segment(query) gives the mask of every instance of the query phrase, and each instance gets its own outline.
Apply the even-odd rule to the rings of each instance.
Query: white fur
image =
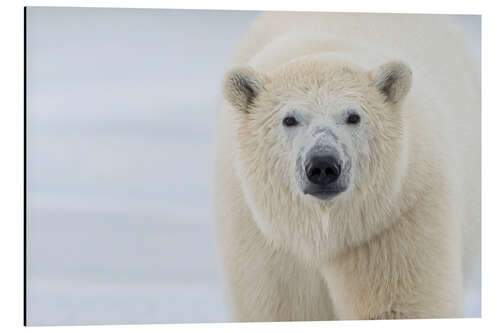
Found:
[[[475,66],[457,29],[446,16],[425,15],[267,13],[257,19],[236,54],[233,63],[241,66],[229,73],[224,86],[225,98],[216,117],[214,213],[218,238],[228,283],[232,310],[236,320],[255,321],[462,317],[463,288],[470,264],[477,256],[480,238],[480,85]],[[331,200],[323,201],[302,192],[296,177],[295,161],[301,149],[315,143],[310,131],[313,126],[327,126],[338,135],[353,163],[349,188]],[[281,126],[281,120],[288,112],[297,112],[308,119],[293,135]],[[387,68],[403,74],[389,97],[379,90]],[[358,128],[346,127],[342,122],[343,112],[350,106],[361,108],[362,121]],[[408,78],[404,63],[411,67],[412,79]],[[249,79],[249,85],[238,85],[239,79]],[[255,94],[254,100],[243,98]]]

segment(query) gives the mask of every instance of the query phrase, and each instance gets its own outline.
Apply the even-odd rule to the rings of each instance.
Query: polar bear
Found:
[[[271,13],[258,17],[237,51],[222,84],[222,99],[215,121],[214,217],[218,242],[224,267],[232,313],[236,321],[279,321],[357,319],[435,318],[463,316],[463,292],[472,261],[477,260],[480,238],[480,85],[478,69],[460,32],[445,15],[292,13]]]

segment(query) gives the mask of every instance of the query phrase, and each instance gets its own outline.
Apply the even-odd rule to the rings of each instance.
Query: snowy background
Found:
[[[58,325],[142,323],[220,322],[229,320],[225,300],[211,220],[211,130],[220,81],[235,45],[258,13],[245,11],[216,11],[31,7],[27,11],[27,317],[28,325]],[[470,41],[479,63],[480,59],[480,18],[476,16],[455,17]],[[472,296],[480,290],[479,279],[470,294],[467,306],[469,315],[478,315],[481,306]]]

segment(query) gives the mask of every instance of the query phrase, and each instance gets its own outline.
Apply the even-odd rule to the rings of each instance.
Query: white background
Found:
[[[493,35],[498,30],[494,7],[487,7],[480,1],[465,4],[454,1],[422,1],[410,5],[394,1],[377,1],[376,4],[366,1],[350,1],[349,4],[321,5],[314,1],[308,1],[307,4],[293,2],[281,5],[267,1],[237,6],[242,9],[276,9],[348,11],[386,11],[432,13],[436,12],[473,13],[482,13],[484,30],[483,67],[488,70],[483,71],[484,84],[483,115],[483,176],[485,180],[483,187],[483,228],[484,232],[483,245],[483,269],[484,307],[482,320],[467,320],[364,322],[255,324],[238,324],[237,329],[245,331],[257,329],[262,330],[281,328],[294,332],[310,329],[324,331],[334,329],[351,331],[366,330],[382,331],[402,330],[413,332],[431,328],[436,329],[452,329],[459,331],[481,330],[499,324],[495,320],[498,276],[497,259],[498,215],[495,208],[496,189],[499,185],[496,171],[500,166],[495,154],[498,137],[496,125],[498,107],[493,98],[496,94],[496,83],[498,51]],[[7,203],[2,207],[1,254],[5,270],[2,279],[2,295],[1,310],[2,326],[8,326],[11,331],[22,324],[22,153],[22,53],[22,8],[17,4],[1,12],[2,38],[6,45],[6,51],[1,54],[2,86],[2,105],[4,110],[0,124],[1,146],[6,163],[2,165],[1,181],[2,185],[1,198],[3,203]],[[166,1],[70,1],[47,1],[43,4],[58,5],[66,4],[79,5],[165,7]],[[200,325],[169,326],[168,329],[174,331],[211,330],[215,331],[234,330],[234,325]],[[154,331],[167,329],[162,326],[122,327],[92,327],[93,331],[118,329],[122,331]],[[204,8],[202,3],[185,1],[181,4],[174,2],[170,7]],[[212,8],[235,8],[229,2],[212,1]],[[41,2],[31,1],[30,4],[36,4]],[[87,330],[83,328],[74,330]]]
[[[136,323],[221,322],[228,320],[212,230],[211,203],[212,126],[221,77],[237,42],[256,16],[257,12],[175,10],[29,7],[27,13],[27,325],[123,324]],[[454,17],[463,29],[479,62],[480,42],[480,18],[476,16]],[[479,302],[472,298],[481,291],[477,284],[469,294],[467,308],[469,316],[480,316]]]
[[[27,11],[27,153],[28,317],[29,325],[180,322],[219,322],[227,320],[212,233],[211,204],[212,124],[221,78],[236,43],[255,16],[255,12],[205,11],[31,7]]]

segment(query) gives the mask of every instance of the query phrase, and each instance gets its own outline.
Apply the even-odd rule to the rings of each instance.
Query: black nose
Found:
[[[339,177],[341,173],[341,167],[338,161],[334,156],[329,155],[327,156],[313,156],[306,164],[305,169],[307,177],[310,182],[321,186],[325,186],[330,184],[336,181]]]

